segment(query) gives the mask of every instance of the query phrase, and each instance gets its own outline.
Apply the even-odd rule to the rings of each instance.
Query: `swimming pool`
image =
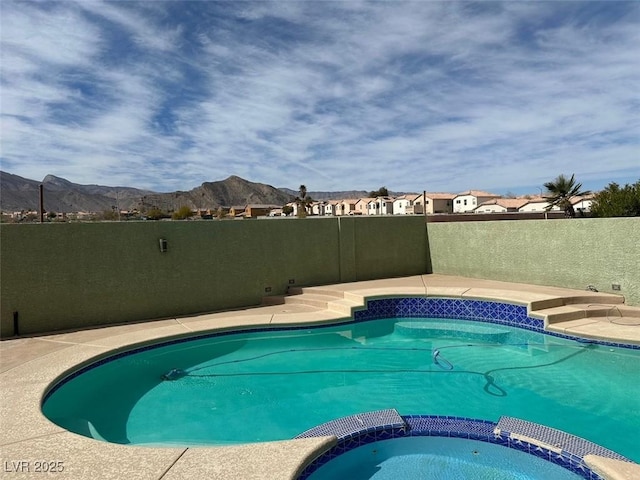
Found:
[[[342,478],[353,480],[390,480],[424,478],[428,475],[429,480],[442,480],[472,479],[477,480],[577,480],[583,477],[557,465],[527,453],[480,441],[457,438],[425,437],[405,437],[374,442],[353,449],[327,463],[305,478],[309,480],[330,480]]]
[[[124,353],[77,371],[49,390],[42,411],[54,422],[77,433],[115,443],[166,445],[214,445],[288,439],[309,428],[335,418],[360,412],[392,407],[404,414],[427,413],[498,420],[504,414],[555,427],[596,442],[636,461],[640,459],[634,439],[640,425],[639,351],[612,346],[589,344],[536,332],[524,313],[527,330],[500,323],[481,323],[458,320],[444,320],[445,313],[432,312],[433,317],[392,317],[366,321],[366,314],[357,314],[355,322],[319,328],[307,328],[216,334],[194,340],[177,340],[160,347],[143,347],[133,354]],[[371,302],[367,314],[374,318],[391,313],[385,304]],[[486,320],[487,313],[478,314],[474,305],[467,305],[456,316],[473,315]],[[504,317],[511,315],[512,305],[494,307]],[[417,316],[425,311],[412,309]],[[404,315],[404,307],[394,311]]]

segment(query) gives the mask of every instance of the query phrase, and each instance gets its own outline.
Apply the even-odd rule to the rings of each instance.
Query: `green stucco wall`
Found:
[[[610,218],[606,219],[575,219],[444,223],[428,223],[427,228],[433,273],[446,274],[515,282],[584,289],[589,285],[595,286],[599,291],[624,294],[626,303],[640,306],[640,218]],[[620,292],[613,292],[611,287],[613,283],[621,285]]]
[[[435,273],[583,289],[589,284],[604,292],[612,292],[611,284],[619,284],[628,304],[640,306],[640,218],[502,221],[426,224],[422,216],[392,216],[222,221],[147,222],[0,225],[0,334],[4,337],[13,335],[13,312],[18,312],[20,333],[25,334],[185,315],[260,304],[262,296],[284,294],[291,278],[298,285],[316,285],[430,273]],[[159,238],[168,240],[168,252],[160,253]]]
[[[18,312],[20,334],[33,333],[191,314],[259,304],[264,295],[284,294],[291,278],[298,285],[314,285],[425,273],[427,248],[423,219],[415,217],[366,218],[326,218],[216,221],[89,223],[0,225],[0,302],[1,336],[14,335],[13,312]],[[168,240],[168,252],[160,253],[159,238]]]

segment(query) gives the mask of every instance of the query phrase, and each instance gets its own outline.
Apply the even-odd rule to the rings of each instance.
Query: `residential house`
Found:
[[[386,196],[380,196],[368,202],[368,215],[389,215],[393,213],[393,208],[394,198]]]
[[[522,197],[520,198],[499,198],[486,201],[479,205],[474,211],[474,213],[497,213],[518,212],[521,207],[528,203],[529,199]]]
[[[254,204],[249,204],[245,206],[244,215],[245,218],[255,218],[260,217],[269,216],[270,212],[275,209],[282,208],[278,205]]]
[[[422,195],[416,194],[408,194],[396,198],[393,203],[393,213],[397,215],[412,214],[423,213],[420,203],[420,208],[416,209],[415,201],[422,199]]]
[[[519,212],[541,212],[550,211],[546,209],[549,205],[548,200],[544,197],[539,196],[529,197],[528,202],[518,209]],[[557,206],[555,206],[550,209],[552,211],[558,211],[561,209]]]
[[[245,213],[245,206],[231,206],[229,210],[229,216],[233,217],[234,218],[239,217],[243,217]]]
[[[300,205],[296,202],[291,202],[286,205],[288,205],[292,206],[293,210],[292,215],[294,216],[298,216],[299,212]],[[302,207],[305,209],[307,215],[311,213],[311,210],[309,206],[305,207],[307,208]]]
[[[320,216],[326,215],[325,214],[325,206],[326,202],[324,201],[314,201],[311,205],[311,215]]]
[[[438,192],[426,192],[424,198],[427,214],[453,213],[453,206],[455,195],[450,193]],[[422,194],[419,199],[415,200],[422,210]]]
[[[345,215],[355,215],[356,205],[359,199],[345,199],[338,202],[336,206],[336,215],[340,216]]]
[[[212,212],[217,218],[223,218],[227,217],[231,215],[231,207],[227,206],[219,206],[216,210]]]
[[[285,204],[285,207],[291,207],[292,209],[292,211],[290,215],[295,216],[297,215],[297,203],[295,202],[287,202],[289,203]]]
[[[477,190],[472,190],[463,192],[455,196],[453,200],[453,213],[461,213],[472,212],[481,204],[490,200],[500,198],[500,195],[499,195]]]
[[[324,209],[324,215],[330,216],[334,216],[337,215],[337,208],[339,203],[340,205],[340,201],[336,200],[332,200],[325,202]]]
[[[365,197],[366,198],[361,198],[356,201],[355,205],[355,209],[352,214],[359,215],[365,215],[369,214],[369,202],[373,201],[374,199],[373,198]]]
[[[592,204],[595,196],[596,195],[591,194],[583,196],[577,197],[572,197],[570,200],[573,207],[577,216],[581,216],[586,213],[590,213]]]

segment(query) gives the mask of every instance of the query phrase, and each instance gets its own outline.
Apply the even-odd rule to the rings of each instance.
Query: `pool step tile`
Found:
[[[509,436],[512,440],[525,442],[540,446],[559,453],[567,454],[582,458],[586,455],[593,455],[625,461],[631,461],[626,458],[608,449],[580,437],[575,436],[560,430],[524,420],[512,417],[503,416],[499,420],[494,432],[497,435]]]
[[[395,409],[386,409],[375,411],[362,413],[341,418],[331,421],[310,429],[296,436],[295,438],[304,438],[324,436],[336,436],[338,440],[342,440],[369,432],[381,430],[400,429],[405,430],[406,424],[404,420]]]

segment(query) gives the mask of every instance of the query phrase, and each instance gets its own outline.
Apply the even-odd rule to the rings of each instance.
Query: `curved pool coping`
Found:
[[[591,469],[584,459],[589,455],[595,455],[606,458],[629,462],[630,460],[610,450],[586,440],[556,429],[510,417],[501,417],[498,422],[463,417],[428,415],[401,415],[394,409],[387,409],[353,415],[334,420],[313,428],[295,438],[305,438],[330,435],[337,437],[337,443],[312,460],[301,473],[297,480],[306,480],[317,470],[334,459],[354,449],[373,442],[408,437],[423,436],[467,439],[490,443],[513,449],[540,458],[570,471],[585,479],[599,480],[603,478]]]
[[[57,474],[58,478],[92,478],[172,479],[212,477],[222,479],[296,478],[310,461],[337,442],[332,436],[253,444],[215,447],[168,447],[162,448],[109,444],[73,434],[50,422],[40,411],[41,401],[52,384],[72,371],[118,352],[164,340],[190,336],[212,331],[226,331],[247,328],[276,327],[334,323],[350,317],[343,312],[304,305],[284,304],[181,318],[17,339],[2,342],[2,386],[0,408],[2,457],[0,463],[4,473],[23,469],[23,475],[40,478],[41,474],[33,472],[37,461],[62,462],[64,470]],[[542,302],[585,293],[574,290],[486,281],[434,275],[426,275],[330,286],[335,290],[342,290],[345,296],[365,298],[412,297],[466,297],[531,306],[532,302]],[[594,471],[608,479],[623,479],[640,478],[640,465],[596,456],[584,459]],[[603,293],[601,302],[606,303],[610,297]]]

